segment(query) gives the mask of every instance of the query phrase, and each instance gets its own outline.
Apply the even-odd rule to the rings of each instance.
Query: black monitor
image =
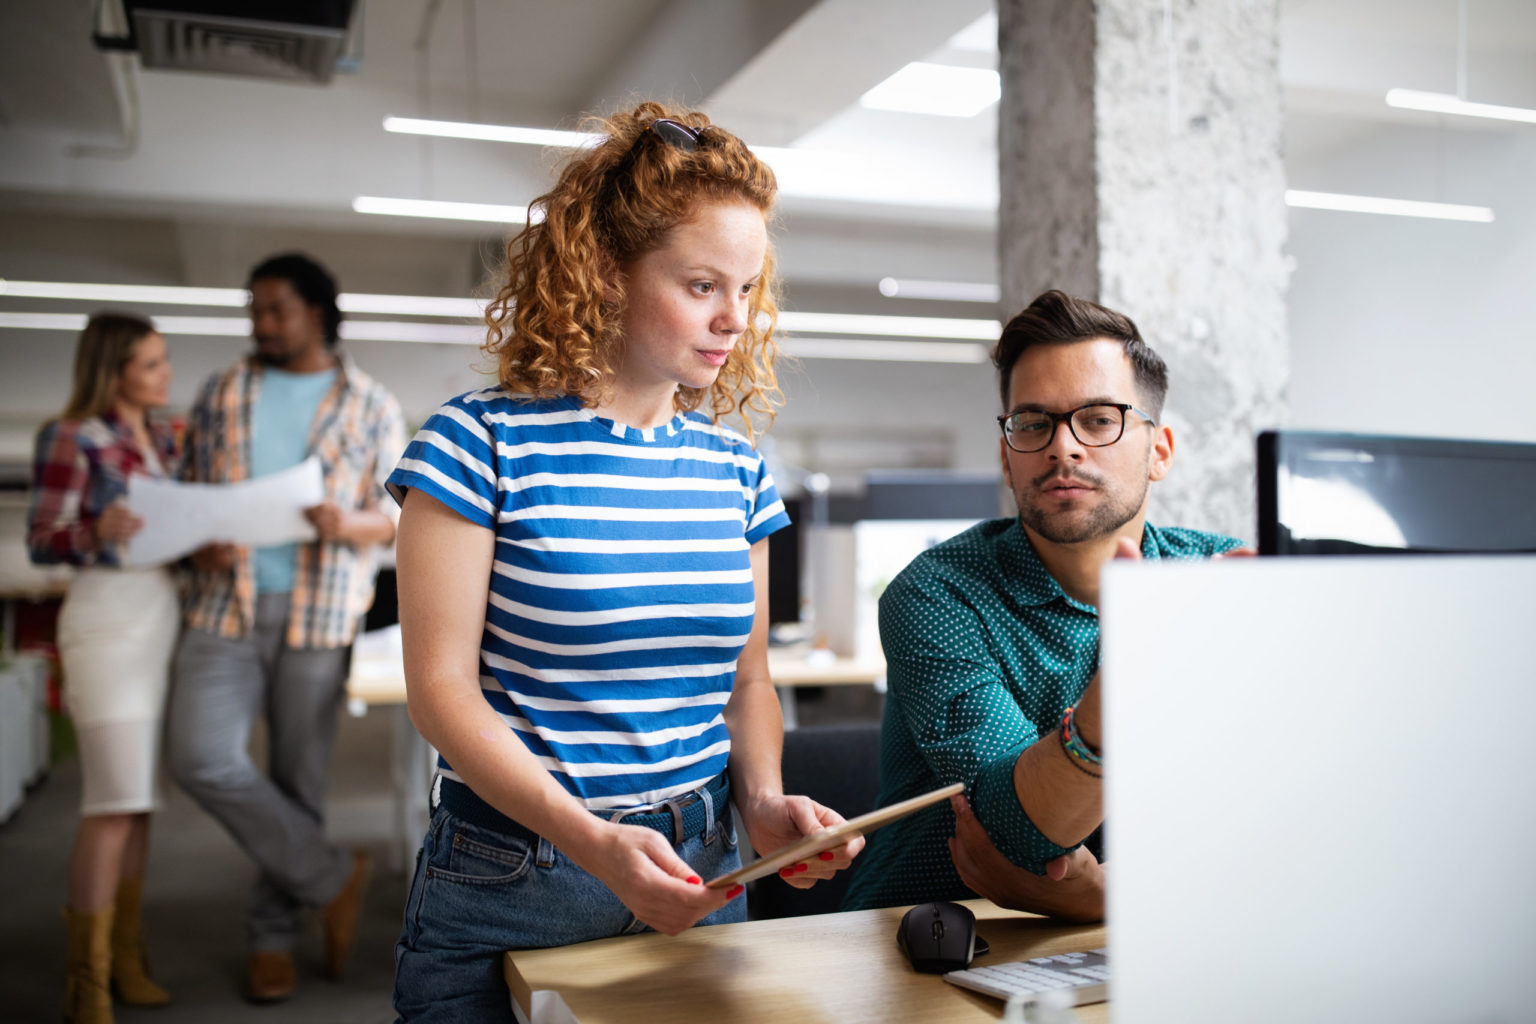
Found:
[[[997,473],[947,470],[871,470],[866,473],[862,519],[990,519],[1001,515],[1001,479]]]
[[[769,577],[768,612],[770,624],[798,622],[801,616],[802,591],[801,570],[802,555],[801,551],[802,519],[805,503],[796,498],[785,498],[783,502],[791,524],[770,535],[768,550],[768,567]]]
[[[1258,540],[1260,555],[1289,555],[1401,553],[1536,553],[1536,444],[1398,437],[1281,430],[1260,433],[1257,443]]]

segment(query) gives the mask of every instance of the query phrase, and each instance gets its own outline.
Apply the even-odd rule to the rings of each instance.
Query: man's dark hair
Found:
[[[258,280],[279,279],[288,281],[306,304],[321,309],[325,339],[327,346],[334,346],[337,341],[342,314],[337,304],[338,289],[335,280],[323,266],[302,253],[286,253],[268,258],[251,271],[246,285],[248,289]]]
[[[1152,416],[1160,420],[1167,387],[1167,368],[1162,358],[1143,341],[1135,324],[1130,318],[1093,302],[1068,295],[1058,290],[1049,290],[1036,297],[1026,308],[1009,321],[992,353],[992,360],[998,370],[1002,402],[1006,413],[1012,369],[1027,348],[1041,344],[1065,344],[1102,338],[1120,342],[1133,368],[1138,397]]]

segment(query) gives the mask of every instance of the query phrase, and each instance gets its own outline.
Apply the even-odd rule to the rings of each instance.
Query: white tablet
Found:
[[[741,868],[709,881],[708,887],[719,888],[745,882],[776,873],[783,868],[816,856],[821,852],[841,845],[855,835],[866,835],[909,814],[965,791],[963,782],[952,784],[856,817],[836,826],[809,835]]]

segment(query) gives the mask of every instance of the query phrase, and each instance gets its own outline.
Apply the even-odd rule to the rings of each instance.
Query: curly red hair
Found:
[[[555,187],[531,203],[528,226],[506,243],[503,283],[484,313],[489,332],[482,350],[497,361],[499,380],[511,391],[538,397],[574,394],[591,406],[610,398],[623,335],[624,283],[619,267],[665,245],[670,232],[708,203],[745,201],[770,218],[777,188],[772,170],[737,137],[717,127],[701,112],[671,110],[656,102],[646,102],[629,111],[589,120],[588,129],[605,136],[599,144],[575,151],[563,164]],[[771,245],[749,305],[748,325],[710,388],[679,387],[674,403],[679,411],[701,408],[707,398],[712,419],[739,414],[750,438],[758,432],[753,416],[763,416],[770,425],[783,398],[774,371],[779,288]],[[642,143],[633,159],[626,159],[642,133],[660,117],[678,121],[700,132],[700,144],[694,152],[660,143]]]

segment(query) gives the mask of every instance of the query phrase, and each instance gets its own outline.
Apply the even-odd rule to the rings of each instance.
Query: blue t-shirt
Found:
[[[315,373],[296,374],[268,367],[264,368],[255,404],[252,411],[250,472],[253,478],[281,471],[303,462],[309,451],[309,437],[317,410],[335,380],[335,368]],[[287,593],[293,589],[296,543],[256,548],[254,555],[255,588],[258,593]]]
[[[418,488],[471,521],[494,531],[497,540],[480,651],[481,690],[486,700],[557,780],[591,810],[608,810],[650,804],[698,787],[724,770],[731,743],[722,714],[734,682],[736,662],[752,628],[755,606],[749,547],[789,523],[765,462],[744,437],[696,412],[680,414],[663,426],[641,430],[597,416],[573,397],[534,400],[494,387],[461,395],[442,406],[419,430],[387,483],[398,501],[407,489]],[[441,758],[439,773],[458,778]]]

